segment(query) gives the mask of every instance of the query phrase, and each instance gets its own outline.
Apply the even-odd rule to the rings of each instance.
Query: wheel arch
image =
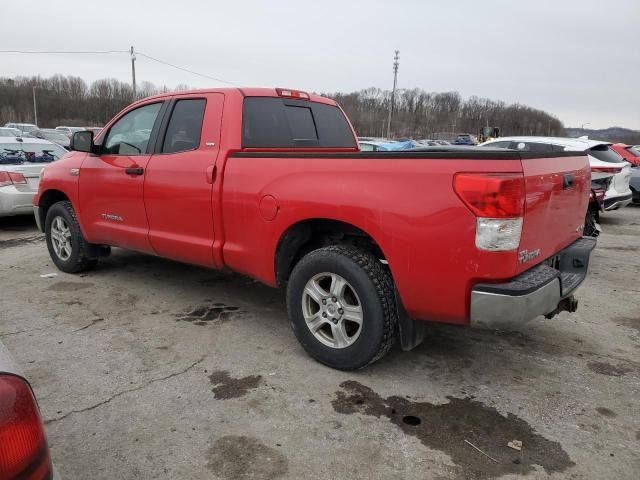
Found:
[[[61,190],[57,189],[48,189],[40,195],[38,203],[38,207],[37,213],[39,216],[40,224],[44,230],[47,213],[51,206],[58,202],[63,201],[67,201],[71,202],[70,197],[66,193]]]
[[[277,286],[281,286],[287,281],[292,270],[299,259],[312,250],[330,245],[350,245],[362,248],[372,253],[379,259],[386,260],[386,256],[377,240],[371,234],[360,227],[345,221],[328,218],[309,218],[292,223],[281,235],[276,246],[274,266]]]

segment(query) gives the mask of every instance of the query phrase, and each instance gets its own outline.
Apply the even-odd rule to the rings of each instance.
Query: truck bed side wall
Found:
[[[308,219],[332,219],[352,224],[370,235],[380,246],[387,260],[403,302],[409,314],[418,319],[466,324],[469,310],[469,291],[472,284],[482,280],[503,280],[514,275],[516,267],[515,253],[480,252],[475,247],[475,218],[453,192],[453,175],[457,172],[522,172],[520,160],[385,159],[281,158],[246,158],[232,156],[226,162],[222,200],[222,214],[225,236],[223,251],[224,263],[230,268],[257,278],[269,284],[275,284],[274,260],[278,241],[290,226]],[[260,200],[267,195],[275,197],[279,209],[275,219],[269,222],[260,214]]]

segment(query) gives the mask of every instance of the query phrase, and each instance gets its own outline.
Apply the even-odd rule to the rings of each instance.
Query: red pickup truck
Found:
[[[590,169],[586,154],[574,152],[535,153],[471,147],[440,147],[398,152],[360,152],[353,129],[340,107],[333,100],[295,90],[232,88],[166,94],[143,99],[122,110],[94,139],[92,132],[76,132],[72,139],[72,152],[45,168],[34,203],[37,223],[46,236],[49,253],[60,270],[75,273],[92,266],[114,246],[213,268],[234,270],[272,286],[286,286],[288,313],[296,336],[308,353],[320,362],[339,369],[360,368],[382,357],[398,339],[403,349],[410,349],[422,341],[424,321],[502,328],[578,306],[572,294],[585,277],[594,240],[581,237],[589,197]]]

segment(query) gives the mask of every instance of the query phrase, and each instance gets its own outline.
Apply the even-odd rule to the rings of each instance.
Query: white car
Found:
[[[6,123],[4,127],[9,128],[13,128],[18,130],[23,133],[30,133],[34,131],[38,130],[38,126],[34,124],[24,123],[16,123],[10,122],[12,123]]]
[[[32,200],[38,189],[42,169],[47,165],[63,156],[67,151],[60,146],[51,142],[36,138],[0,137],[0,217],[24,214],[33,214]]]
[[[57,126],[55,129],[65,134],[69,139],[76,132],[85,130],[84,128],[80,127],[61,126]]]
[[[486,142],[480,145],[495,148],[506,148],[523,151],[540,152],[569,151],[583,151],[588,154],[592,175],[592,179],[596,180],[601,177],[606,177],[613,173],[613,178],[605,194],[604,205],[605,211],[614,210],[627,206],[632,200],[632,193],[629,185],[632,171],[629,163],[624,161],[621,156],[610,148],[611,143],[583,138],[544,137],[523,136],[519,137],[502,137]]]

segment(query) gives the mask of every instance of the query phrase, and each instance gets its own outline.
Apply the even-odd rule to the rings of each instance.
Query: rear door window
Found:
[[[620,163],[624,161],[622,157],[614,151],[607,145],[598,145],[588,150],[589,155],[594,157],[599,160],[610,163]]]
[[[336,148],[355,148],[356,144],[348,123],[340,109],[335,106],[301,100],[297,100],[269,97],[249,97],[244,100],[243,111],[243,120],[242,143],[243,148],[288,148],[313,147]]]
[[[162,148],[162,153],[175,153],[183,151],[193,150],[199,147],[200,143],[201,133],[206,103],[204,99],[185,99],[177,101],[173,110],[167,129]]]

